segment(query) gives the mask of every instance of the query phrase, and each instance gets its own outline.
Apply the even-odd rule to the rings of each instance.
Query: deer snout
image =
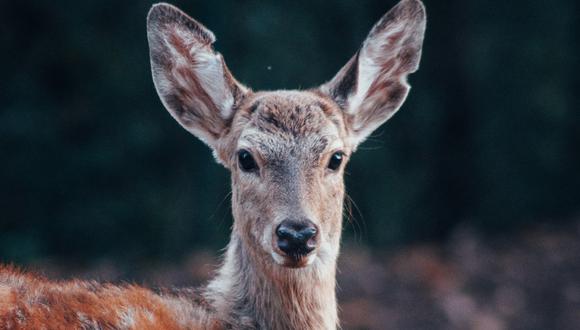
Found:
[[[295,258],[307,255],[316,248],[316,239],[318,231],[319,231],[316,225],[310,220],[299,220],[301,221],[287,219],[281,222],[279,226],[276,229],[276,234],[278,238],[277,244],[279,249],[287,255]]]

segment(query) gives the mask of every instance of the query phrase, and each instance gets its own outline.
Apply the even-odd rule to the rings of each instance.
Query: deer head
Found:
[[[215,38],[212,31],[169,4],[156,4],[150,12],[147,23],[153,79],[158,93],[165,107],[178,123],[209,146],[218,162],[231,171],[234,221],[233,236],[255,262],[269,269],[279,269],[334,265],[339,250],[344,192],[343,172],[348,159],[369,134],[386,121],[400,108],[408,93],[407,75],[418,69],[425,27],[425,10],[419,0],[403,0],[383,17],[374,27],[358,51],[333,79],[317,88],[297,91],[254,92],[237,81],[229,71],[221,55],[212,48]]]

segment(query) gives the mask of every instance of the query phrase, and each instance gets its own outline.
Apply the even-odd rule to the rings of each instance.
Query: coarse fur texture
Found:
[[[215,37],[211,31],[178,9],[168,4],[155,4],[148,15],[147,26],[153,79],[162,103],[180,125],[210,146],[217,161],[231,171],[233,223],[231,237],[222,265],[214,279],[199,291],[188,289],[156,292],[133,285],[122,286],[78,281],[54,282],[7,267],[0,267],[0,329],[327,329],[337,329],[338,321],[335,285],[336,262],[339,253],[344,193],[343,171],[349,157],[370,133],[390,118],[401,106],[410,90],[406,77],[418,69],[425,26],[425,10],[420,0],[402,0],[375,25],[359,50],[333,79],[319,87],[303,91],[254,92],[241,84],[232,76],[220,54],[212,50]],[[278,226],[287,220],[312,224],[316,234],[310,241],[314,249],[308,253],[290,254],[281,250]],[[242,151],[252,159],[252,169],[244,169],[238,158]],[[338,166],[329,166],[330,160],[338,157]]]

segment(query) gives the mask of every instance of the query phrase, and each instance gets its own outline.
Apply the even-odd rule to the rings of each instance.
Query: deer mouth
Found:
[[[316,257],[315,253],[303,254],[299,254],[289,255],[278,253],[277,251],[273,251],[272,256],[274,260],[278,265],[289,268],[303,268],[308,266],[312,264]]]

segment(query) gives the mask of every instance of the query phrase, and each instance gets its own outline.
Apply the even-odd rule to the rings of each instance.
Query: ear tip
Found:
[[[402,0],[393,8],[397,11],[403,12],[405,17],[411,18],[417,21],[425,21],[426,17],[426,11],[425,6],[421,0]]]
[[[153,4],[149,11],[147,16],[147,20],[148,24],[150,23],[161,22],[165,20],[166,18],[170,17],[172,13],[179,11],[179,9],[172,5],[167,3],[159,3]]]
[[[209,44],[213,44],[216,39],[214,34],[202,24],[192,18],[177,7],[168,3],[161,2],[159,3],[153,4],[147,15],[147,27],[149,31],[156,29],[160,26],[175,23],[188,28],[198,36],[202,38],[204,43]]]
[[[422,1],[420,0],[401,0],[399,3],[399,4],[409,8],[414,8],[419,11],[424,11],[425,7]]]
[[[424,23],[426,19],[426,8],[424,4],[421,0],[408,0],[414,3],[415,12],[415,16],[418,18]]]

